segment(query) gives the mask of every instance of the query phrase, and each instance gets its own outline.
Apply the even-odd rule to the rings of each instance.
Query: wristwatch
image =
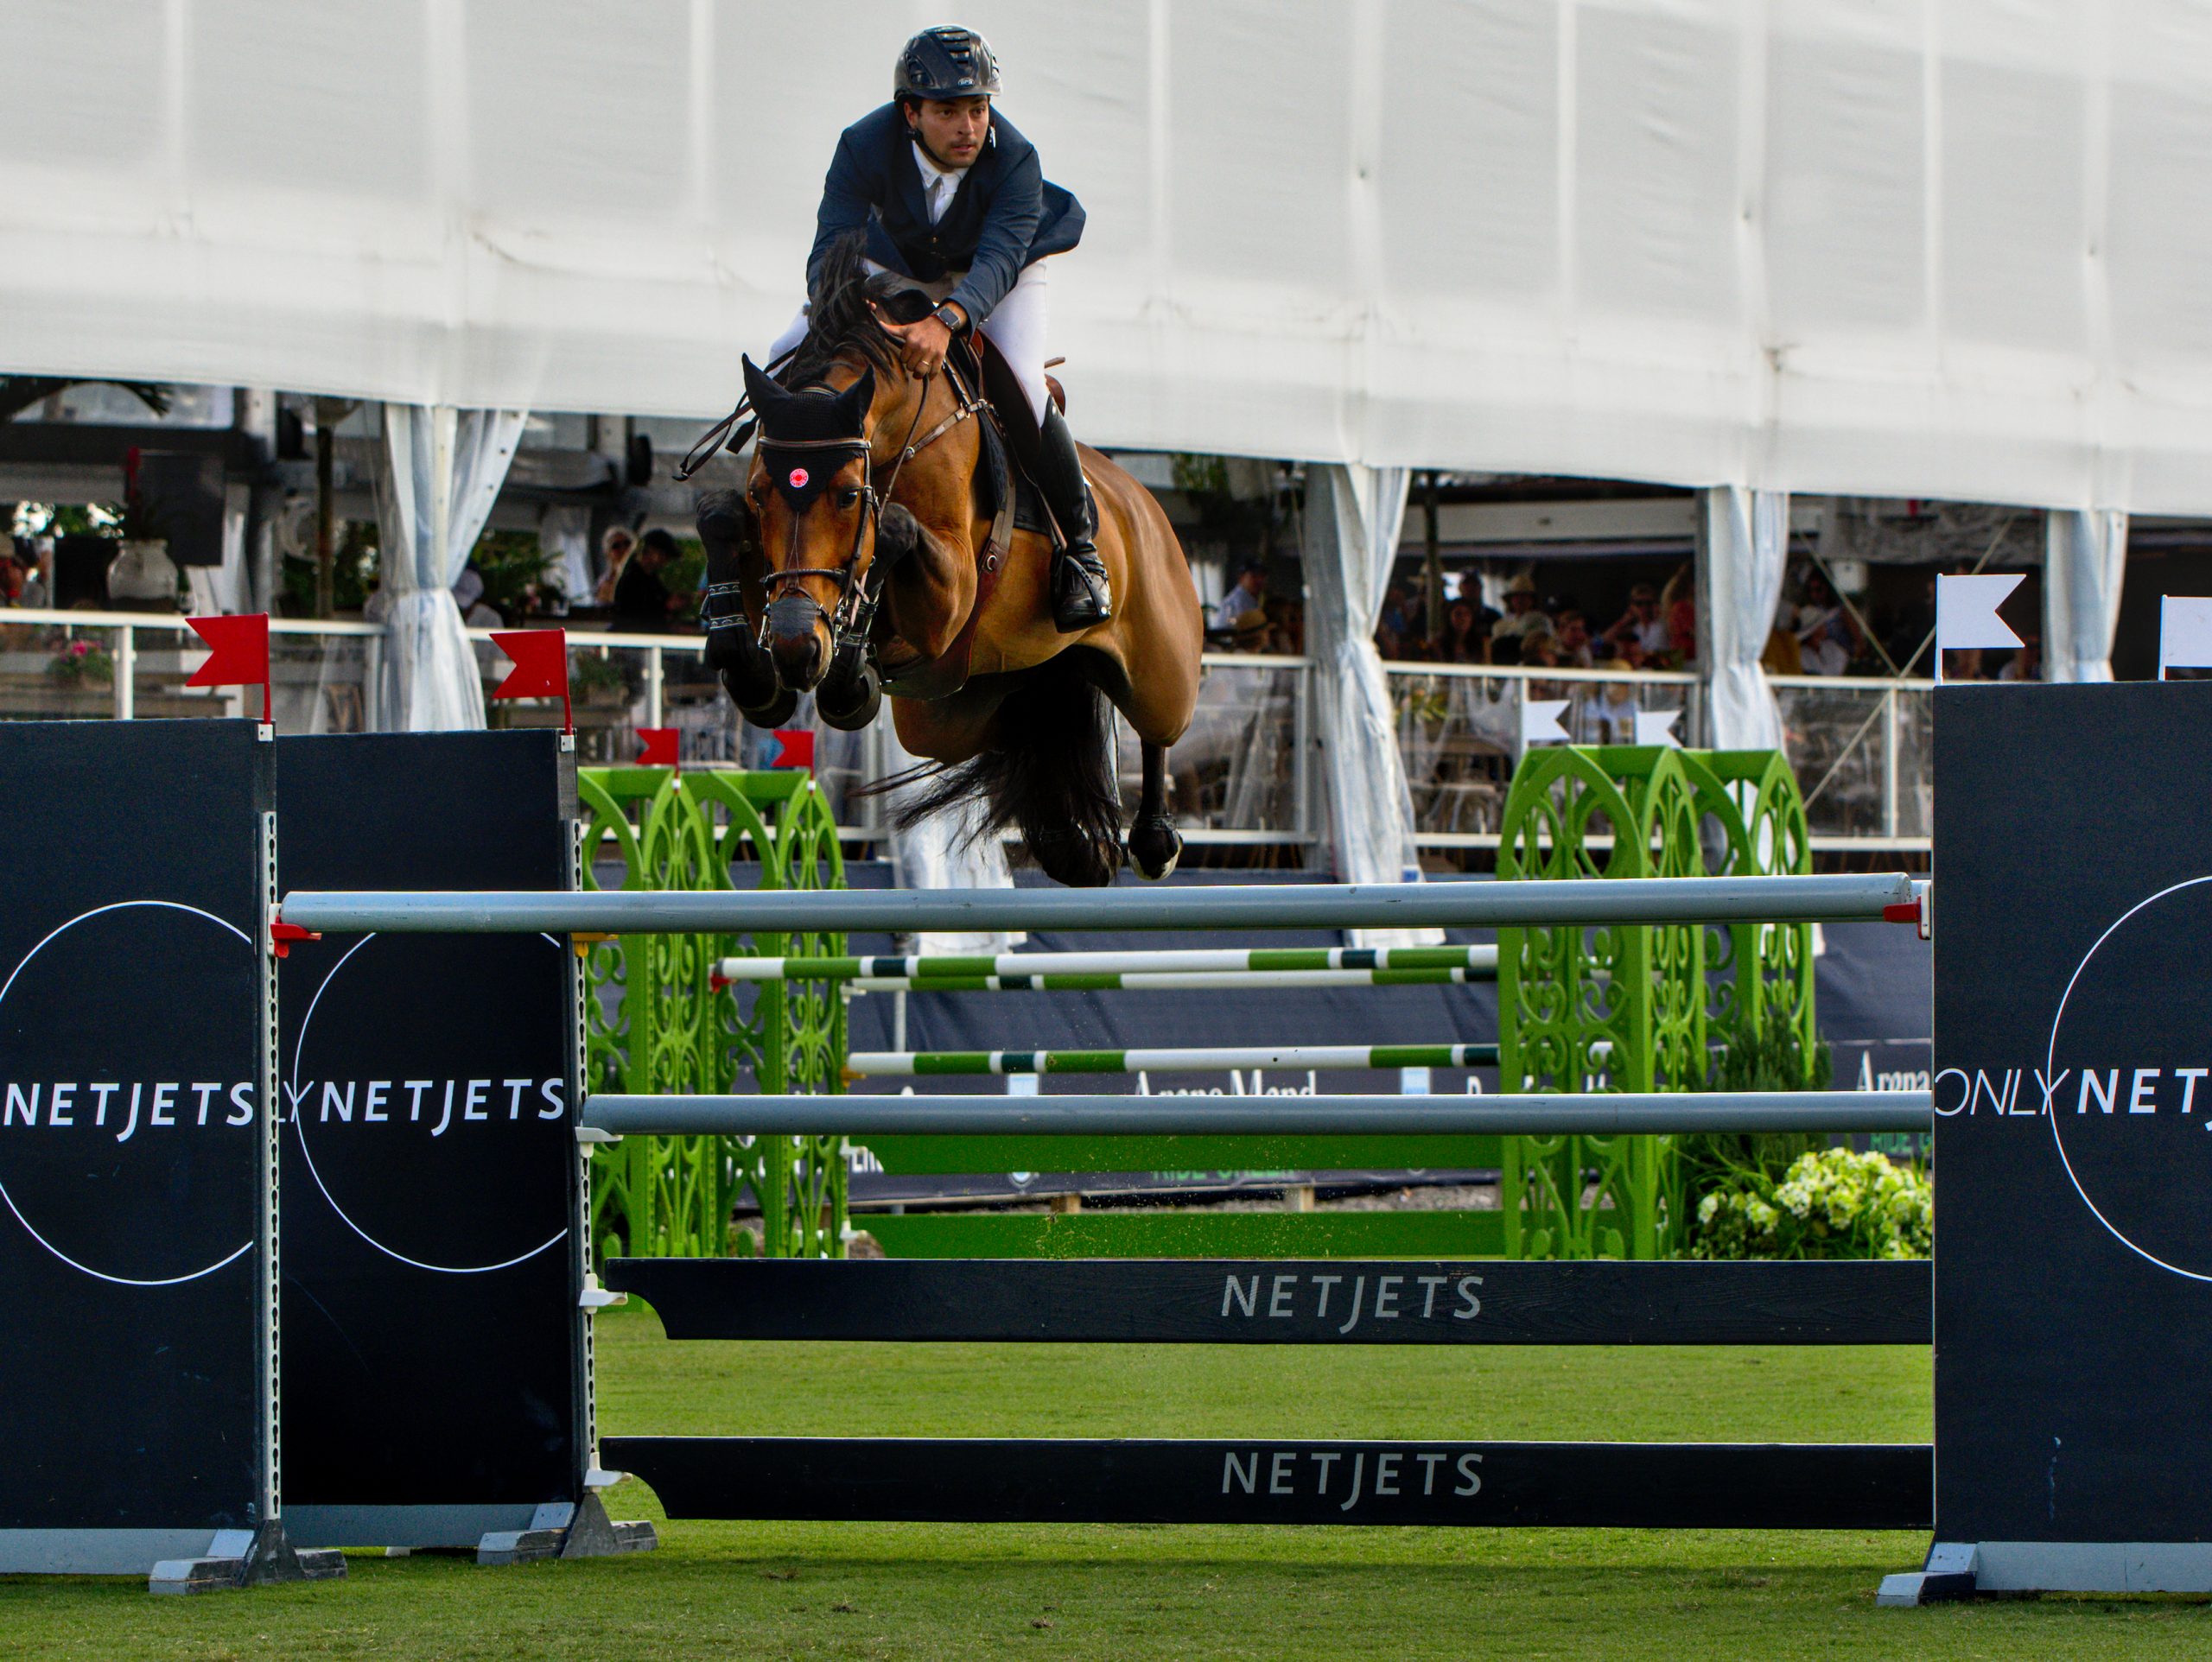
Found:
[[[962,310],[948,301],[940,305],[931,315],[956,336],[962,334],[968,326],[968,320]]]

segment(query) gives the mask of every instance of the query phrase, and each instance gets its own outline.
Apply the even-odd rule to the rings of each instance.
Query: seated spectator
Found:
[[[1248,561],[1239,567],[1231,587],[1217,606],[1212,626],[1224,631],[1233,631],[1246,613],[1265,608],[1267,580],[1263,567],[1256,561]]]
[[[690,597],[670,593],[658,574],[679,553],[672,535],[657,527],[646,532],[624,563],[613,592],[611,619],[617,630],[664,631]]]
[[[1302,656],[1305,650],[1305,609],[1302,600],[1290,599],[1269,609],[1268,614],[1269,625],[1267,650],[1285,656]]]
[[[635,546],[636,539],[628,529],[619,525],[608,527],[601,540],[601,568],[594,590],[594,603],[602,607],[611,606],[613,603],[615,588]]]
[[[1978,682],[1990,679],[1986,669],[1984,650],[1980,648],[1951,649],[1943,653],[1943,679],[1947,682]]]
[[[1997,678],[2001,682],[2037,682],[2043,678],[2039,634],[2031,631],[2024,635],[2023,646],[2014,652],[1999,671]]]
[[[1554,634],[1554,642],[1549,661],[1555,667],[1586,669],[1592,666],[1592,642],[1586,618],[1580,610],[1569,608],[1561,611],[1557,617]]]
[[[1479,663],[1487,661],[1488,632],[1481,624],[1477,607],[1464,598],[1452,602],[1446,612],[1443,637],[1437,653],[1439,661],[1458,663]]]
[[[1510,639],[1516,644],[1516,663],[1522,660],[1517,647],[1526,636],[1540,630],[1547,634],[1553,631],[1552,621],[1538,608],[1536,588],[1532,578],[1523,573],[1508,584],[1505,593],[1507,612],[1492,625],[1491,635],[1493,644]]]
[[[1643,658],[1649,659],[1667,651],[1670,644],[1666,621],[1662,611],[1658,591],[1649,583],[1638,583],[1631,587],[1628,608],[1622,617],[1605,632],[1603,638],[1618,645],[1633,639]]]
[[[1861,649],[1858,626],[1822,573],[1813,569],[1806,574],[1803,602],[1797,609],[1792,630],[1799,643],[1806,674],[1821,676],[1841,676]]]

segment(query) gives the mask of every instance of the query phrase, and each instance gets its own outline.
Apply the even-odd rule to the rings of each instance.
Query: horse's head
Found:
[[[788,391],[747,361],[743,364],[746,388],[761,426],[747,492],[759,524],[766,573],[768,644],[780,684],[797,692],[815,688],[830,665],[835,644],[835,620],[850,610],[873,555],[877,506],[869,458],[869,424],[876,380],[871,368],[841,390],[823,386]]]

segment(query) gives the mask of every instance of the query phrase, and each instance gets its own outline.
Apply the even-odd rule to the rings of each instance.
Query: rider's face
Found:
[[[923,146],[937,160],[953,168],[965,168],[976,161],[988,130],[990,102],[987,97],[979,96],[953,100],[926,100],[915,106],[912,120]]]

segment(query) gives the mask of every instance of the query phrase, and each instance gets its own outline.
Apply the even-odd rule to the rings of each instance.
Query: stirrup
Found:
[[[1051,574],[1052,609],[1056,628],[1062,633],[1077,632],[1110,620],[1112,614],[1109,580],[1094,549],[1079,554],[1065,547],[1058,551]]]

